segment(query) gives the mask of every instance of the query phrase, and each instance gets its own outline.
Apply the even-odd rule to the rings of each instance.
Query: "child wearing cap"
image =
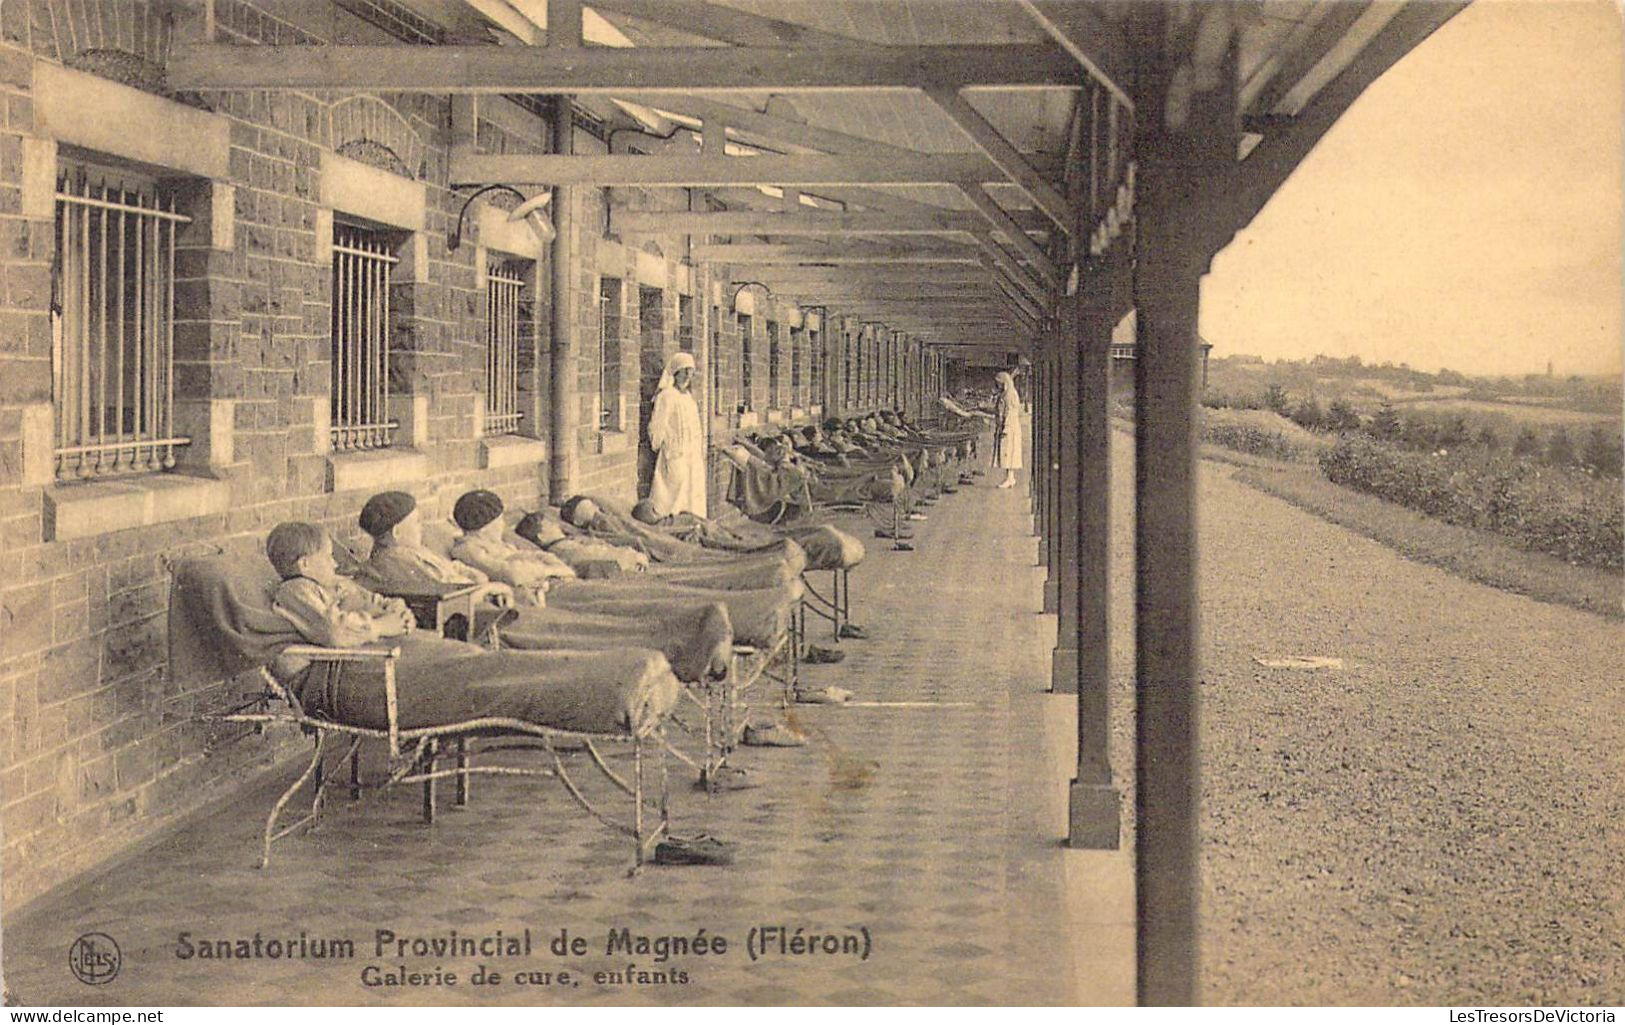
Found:
[[[408,634],[415,628],[415,618],[402,600],[379,597],[338,574],[330,537],[321,527],[305,522],[286,522],[273,529],[267,538],[266,553],[282,581],[273,595],[273,609],[292,623],[309,642],[328,647],[353,647]]]
[[[451,549],[452,558],[483,573],[491,579],[511,586],[522,604],[544,605],[543,592],[553,579],[573,579],[576,575],[568,564],[544,551],[520,549],[504,540],[502,516],[504,505],[500,496],[486,490],[477,490],[462,495],[454,505],[453,520],[463,532]]]
[[[479,594],[499,606],[511,604],[515,597],[513,588],[506,583],[494,582],[481,570],[442,556],[424,545],[421,517],[414,497],[406,492],[392,491],[371,496],[360,512],[359,527],[373,538],[373,546],[365,568],[368,574],[386,586],[410,587],[432,584],[484,584]]]

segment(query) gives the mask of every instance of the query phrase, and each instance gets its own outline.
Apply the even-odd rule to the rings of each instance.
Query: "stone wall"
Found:
[[[514,508],[533,508],[550,499],[547,446],[575,447],[578,490],[635,496],[640,408],[659,367],[644,368],[638,288],[658,288],[665,327],[646,352],[661,360],[676,348],[679,294],[693,296],[696,393],[715,445],[739,430],[739,341],[727,268],[688,267],[686,238],[621,240],[612,233],[616,205],[685,210],[692,199],[666,191],[575,189],[573,399],[579,419],[574,438],[549,436],[552,354],[549,252],[508,252],[513,234],[473,207],[455,251],[446,243],[468,191],[447,188],[452,105],[449,97],[245,92],[172,97],[163,91],[162,66],[172,39],[190,30],[191,7],[133,0],[0,0],[0,817],[4,821],[2,902],[10,909],[238,785],[247,776],[304,746],[298,735],[257,736],[200,723],[197,716],[235,704],[252,679],[181,687],[166,673],[168,570],[178,557],[228,550],[253,559],[272,524],[308,519],[350,538],[361,503],[386,486],[415,492],[431,517],[446,515],[457,495],[474,486],[494,489]],[[54,184],[59,159],[137,160],[168,182],[190,222],[177,236],[174,357],[176,429],[191,438],[173,471],[133,480],[57,483],[53,468],[52,266],[56,247]],[[385,456],[358,462],[330,451],[332,224],[351,215],[375,223],[398,257],[390,297],[389,414],[401,424]],[[516,257],[526,274],[519,382],[522,445],[504,449],[482,436],[486,383],[485,270]],[[236,43],[389,43],[386,33],[328,4],[217,0],[219,30]],[[599,282],[605,275],[621,279],[621,431],[600,431],[596,415]],[[474,140],[485,153],[545,152],[550,128],[541,117],[497,98],[481,99]],[[755,421],[808,419],[813,402],[768,408],[765,319],[781,324],[781,360],[790,358],[789,325],[802,317],[792,297],[757,297]],[[727,479],[713,463],[712,504],[720,502]],[[831,359],[828,388],[840,394],[840,359]],[[810,384],[811,346],[803,345],[802,391]],[[602,145],[578,128],[577,152]],[[839,339],[836,310],[820,337]]]

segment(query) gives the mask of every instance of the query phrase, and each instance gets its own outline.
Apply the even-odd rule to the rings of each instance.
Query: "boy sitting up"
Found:
[[[452,547],[451,556],[457,561],[480,571],[491,579],[511,586],[521,604],[544,605],[543,592],[553,579],[574,579],[576,575],[569,565],[545,551],[520,549],[503,539],[503,502],[499,495],[486,490],[477,490],[462,495],[454,505],[453,520],[463,532]]]
[[[309,642],[327,647],[352,647],[374,643],[380,639],[408,635],[416,626],[415,618],[402,600],[378,597],[338,574],[330,536],[320,527],[306,522],[286,522],[271,530],[266,543],[267,555],[282,581],[273,596],[273,609],[291,622]]]

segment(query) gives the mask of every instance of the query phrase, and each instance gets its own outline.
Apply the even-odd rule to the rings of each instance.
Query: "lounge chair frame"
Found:
[[[720,772],[738,746],[748,718],[749,706],[744,699],[745,693],[764,679],[779,684],[781,708],[794,702],[799,682],[799,661],[804,633],[805,613],[799,600],[789,618],[789,627],[767,648],[736,644],[733,649],[728,673],[724,678],[685,685],[684,694],[703,714],[704,753],[699,760],[689,756],[668,741],[666,746],[672,755],[698,773],[700,781],[715,794]],[[674,715],[679,726],[692,734],[700,731]]]
[[[555,728],[506,717],[480,717],[440,726],[406,729],[399,727],[396,669],[400,648],[382,645],[346,649],[294,644],[282,653],[311,660],[310,673],[323,673],[323,686],[335,693],[347,665],[372,664],[382,669],[388,724],[386,729],[354,726],[311,715],[265,665],[258,668],[263,689],[249,704],[231,712],[202,715],[204,722],[252,724],[258,732],[271,725],[291,725],[314,737],[314,748],[306,769],[281,795],[268,814],[262,834],[260,868],[269,866],[272,843],[319,819],[331,784],[324,768],[330,742],[337,738],[349,743],[342,757],[350,762],[348,787],[352,800],[360,799],[359,748],[363,740],[384,740],[389,752],[389,773],[381,783],[371,784],[380,792],[398,784],[422,783],[424,822],[433,824],[437,808],[436,782],[448,778],[456,779],[456,804],[468,804],[474,775],[555,777],[578,805],[605,825],[634,839],[633,873],[641,868],[658,842],[669,833],[669,792],[663,731],[657,723],[626,734],[591,733]],[[572,777],[561,756],[560,741],[585,750],[593,765],[613,786],[633,799],[630,824],[597,809]],[[473,764],[475,741],[485,741],[484,753],[519,748],[543,753],[552,765],[539,768]],[[606,743],[631,744],[635,767],[630,782],[610,768],[596,745]],[[297,792],[311,781],[315,784],[309,812],[279,830],[276,823]],[[646,812],[648,761],[653,758],[659,779],[654,822]],[[454,743],[454,767],[438,768],[443,743]]]

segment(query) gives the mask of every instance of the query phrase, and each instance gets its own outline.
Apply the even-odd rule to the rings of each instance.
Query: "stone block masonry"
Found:
[[[620,240],[614,233],[615,208],[687,209],[676,190],[579,189],[571,280],[576,288],[570,398],[579,408],[577,437],[549,437],[553,367],[551,254],[490,251],[472,226],[454,251],[445,242],[470,190],[448,188],[449,97],[245,92],[167,97],[161,66],[173,43],[198,30],[190,8],[148,0],[0,0],[0,818],[4,818],[0,903],[12,909],[239,784],[246,776],[304,746],[297,735],[256,737],[199,723],[197,715],[237,703],[252,680],[177,685],[166,667],[169,570],[177,558],[225,550],[257,559],[268,528],[287,519],[311,520],[352,539],[359,506],[379,487],[410,489],[438,517],[468,488],[493,488],[514,508],[534,509],[549,500],[547,453],[574,445],[579,489],[630,498],[637,493],[640,420],[658,367],[643,367],[639,289],[657,290],[664,331],[647,358],[665,357],[678,345],[679,295],[689,296],[697,391],[714,446],[739,426],[740,343],[727,267],[689,266],[686,238]],[[58,415],[54,392],[52,301],[57,248],[55,181],[63,162],[125,171],[140,165],[190,221],[176,231],[173,332],[174,431],[191,439],[168,472],[91,481],[55,480]],[[332,450],[334,223],[365,227],[390,246],[387,412],[400,423],[387,454],[356,461]],[[517,390],[521,441],[486,439],[488,259],[520,259],[533,271],[521,294]],[[335,4],[216,1],[217,29],[230,43],[388,43],[394,39]],[[621,431],[599,431],[596,413],[600,277],[621,278]],[[551,129],[539,115],[495,97],[482,97],[473,136],[482,152],[544,152]],[[793,297],[758,296],[755,309],[756,406],[767,401],[767,320],[781,324],[781,360],[793,356],[788,327],[802,321]],[[798,401],[788,364],[779,369],[785,423],[804,402],[813,353],[803,344]],[[336,171],[385,184],[373,203],[339,199]],[[84,110],[119,109],[117,131]],[[579,128],[578,153],[604,146]],[[727,478],[716,471],[710,494],[719,503]]]

